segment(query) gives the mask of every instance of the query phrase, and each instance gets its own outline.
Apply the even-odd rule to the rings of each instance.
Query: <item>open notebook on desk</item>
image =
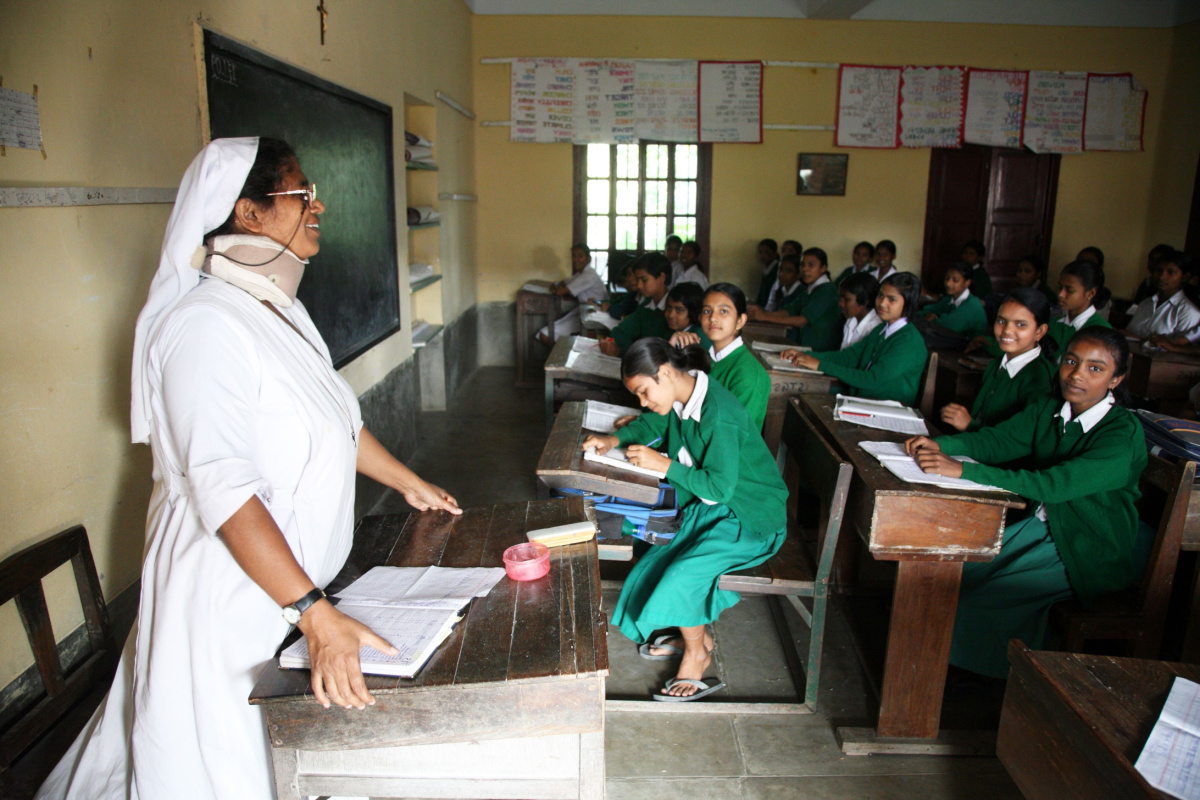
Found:
[[[582,425],[584,429],[606,434],[611,434],[616,431],[615,422],[622,417],[631,416],[635,417],[641,415],[641,410],[633,408],[591,400],[586,400],[585,409]]]
[[[573,342],[571,351],[566,359],[566,369],[621,381],[621,358],[605,355],[599,351],[598,345],[595,341],[579,337]]]
[[[618,447],[614,447],[602,454],[598,454],[593,447],[584,452],[584,459],[611,467],[653,476],[663,479],[667,477],[665,473],[638,466],[629,462],[623,449]]]
[[[761,352],[761,357],[769,369],[779,371],[802,374],[823,374],[818,370],[803,368],[795,365],[789,360],[784,358],[776,353],[767,351],[768,352]]]
[[[834,411],[834,419],[868,427],[910,435],[928,435],[929,432],[919,412],[896,401],[874,400],[843,396],[838,394]]]
[[[973,481],[924,472],[917,463],[914,458],[908,455],[902,443],[877,441],[860,443],[861,448],[877,458],[881,464],[897,477],[909,483],[932,485],[943,488],[976,491],[991,491],[1002,492],[1007,491],[996,487],[977,483]],[[973,459],[963,456],[951,456],[958,461],[976,463]]]

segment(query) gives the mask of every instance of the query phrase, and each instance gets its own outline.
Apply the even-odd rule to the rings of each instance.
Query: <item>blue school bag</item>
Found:
[[[652,545],[666,545],[673,539],[679,530],[679,516],[674,489],[667,483],[659,482],[659,495],[654,504],[646,504],[566,487],[555,489],[554,494],[562,496],[582,496],[592,500],[603,538],[616,539],[626,534]]]
[[[1172,460],[1200,462],[1200,423],[1138,409],[1136,413],[1142,423],[1147,448],[1149,452]]]

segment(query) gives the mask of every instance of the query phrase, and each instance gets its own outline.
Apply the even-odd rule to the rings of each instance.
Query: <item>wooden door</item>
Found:
[[[987,252],[987,267],[992,277],[994,291],[1003,292],[1015,285],[1015,273],[1020,260],[1030,254],[1038,255],[1045,263],[1049,254],[1055,204],[1058,173],[1061,155],[1038,155],[1023,149],[991,148],[989,197],[983,239]],[[1047,271],[1055,276],[1058,270],[1051,268]]]
[[[960,149],[933,149],[931,156],[921,277],[923,286],[936,293],[941,293],[944,272],[960,255],[963,244],[970,239],[982,239],[987,212],[992,148],[967,144]]]

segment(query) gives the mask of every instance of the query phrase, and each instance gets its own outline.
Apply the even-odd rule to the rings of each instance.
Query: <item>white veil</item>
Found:
[[[164,236],[159,267],[153,279],[147,299],[136,323],[132,373],[131,438],[134,443],[148,443],[150,430],[149,386],[147,380],[147,362],[149,349],[166,315],[200,280],[200,271],[192,266],[192,257],[206,233],[218,227],[228,218],[244,185],[257,153],[258,137],[215,139],[197,155],[184,174]]]

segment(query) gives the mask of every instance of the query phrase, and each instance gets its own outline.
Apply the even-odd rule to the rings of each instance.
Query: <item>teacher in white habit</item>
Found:
[[[261,712],[246,702],[255,679],[294,623],[305,633],[313,656],[312,686],[317,703],[362,709],[374,702],[363,681],[357,654],[362,644],[391,652],[391,645],[329,603],[320,591],[341,570],[352,545],[355,470],[401,492],[413,507],[461,513],[454,498],[402,465],[363,427],[355,394],[333,368],[328,350],[296,294],[308,258],[319,252],[321,202],[290,147],[279,140],[247,138],[212,141],[196,158],[184,176],[166,232],[160,264],[136,327],[132,382],[132,440],[152,446],[155,483],[148,514],[139,616],[109,694],[37,797],[160,800],[273,797],[267,734]]]

